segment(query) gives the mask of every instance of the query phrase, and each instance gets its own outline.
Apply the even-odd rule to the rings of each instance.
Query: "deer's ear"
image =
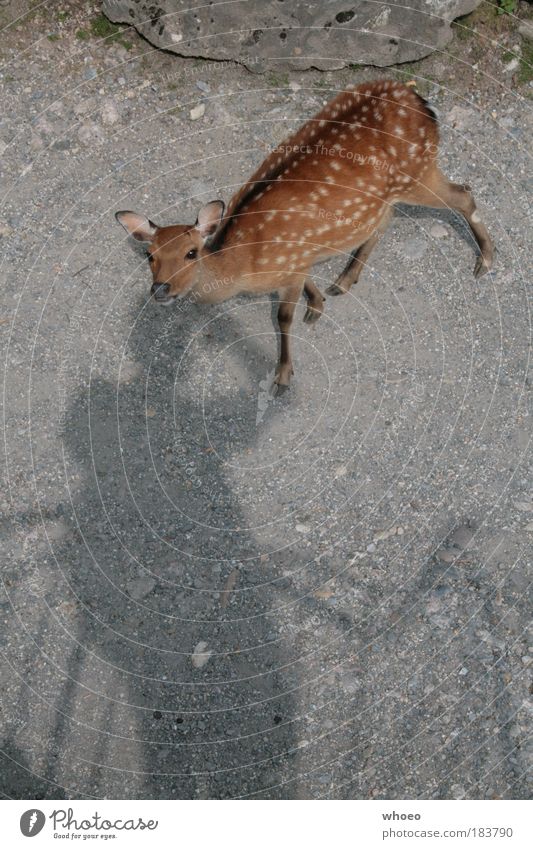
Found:
[[[216,200],[210,202],[200,209],[196,223],[195,228],[206,241],[208,239],[214,235],[220,224],[224,212],[225,206],[224,202],[220,200]]]
[[[129,234],[139,241],[144,242],[151,242],[158,228],[154,223],[145,217],[130,211],[120,211],[114,214],[116,219]]]

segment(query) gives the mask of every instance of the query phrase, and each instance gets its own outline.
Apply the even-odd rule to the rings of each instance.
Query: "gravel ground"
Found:
[[[434,56],[415,75],[442,117],[441,168],[455,181],[470,183],[498,250],[494,273],[475,281],[473,243],[460,221],[447,213],[401,207],[353,293],[328,301],[325,315],[312,330],[302,323],[303,303],[295,320],[295,377],[289,393],[273,400],[268,389],[277,354],[272,301],[241,298],[222,305],[161,309],[150,303],[147,265],[113,220],[115,209],[142,210],[159,223],[193,220],[205,199],[229,196],[262,156],[344,84],[379,75],[373,69],[255,77],[240,67],[160,55],[130,32],[121,41],[80,36],[74,4],[64,3],[65,16],[35,17],[38,38],[15,26],[3,32],[0,231],[5,465],[0,500],[3,545],[2,646],[5,663],[1,695],[3,763],[1,793],[14,798],[527,798],[529,673],[533,650],[527,639],[533,510],[530,353],[531,209],[531,87],[482,70],[461,41],[462,57]],[[315,280],[324,291],[343,263],[317,266]],[[201,104],[206,114],[194,121],[189,113]]]

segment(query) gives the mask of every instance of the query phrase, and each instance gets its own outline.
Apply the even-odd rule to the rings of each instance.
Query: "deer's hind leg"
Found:
[[[424,180],[399,199],[403,202],[437,208],[449,208],[462,214],[468,223],[476,240],[480,253],[475,266],[474,275],[480,277],[492,268],[494,252],[493,244],[489,234],[478,212],[469,186],[451,182],[435,167],[424,178]]]
[[[350,259],[342,272],[333,284],[326,289],[326,293],[330,295],[339,295],[347,293],[353,285],[357,283],[361,273],[370,255],[376,246],[379,240],[385,231],[393,212],[392,207],[389,207],[380,220],[376,228],[367,240],[350,254]]]

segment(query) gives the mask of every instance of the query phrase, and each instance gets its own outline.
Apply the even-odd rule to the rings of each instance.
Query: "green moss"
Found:
[[[267,80],[268,84],[275,87],[287,87],[289,84],[289,78],[288,74],[276,74],[272,73],[268,75]]]
[[[47,35],[48,40],[54,42],[59,40],[60,38],[60,36],[56,33],[51,33]]]
[[[75,36],[80,40],[84,41],[88,39],[89,37],[89,32],[84,29],[80,29],[76,31]]]
[[[517,10],[518,4],[518,0],[498,0],[498,8],[497,10],[498,14],[514,14]]]
[[[518,72],[518,82],[521,84],[528,84],[533,78],[533,40],[524,38],[522,44],[522,52]]]
[[[57,20],[62,23],[69,19],[71,13],[68,11],[59,11],[57,15]]]
[[[91,21],[91,32],[93,36],[100,38],[112,38],[117,36],[121,29],[116,25],[109,21],[102,13]]]

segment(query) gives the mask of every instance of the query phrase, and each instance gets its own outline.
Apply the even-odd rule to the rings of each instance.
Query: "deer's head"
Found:
[[[220,225],[224,210],[224,203],[217,199],[205,205],[200,211],[195,225],[178,225],[159,227],[147,218],[131,211],[121,211],[116,213],[116,219],[132,237],[141,242],[146,243],[148,260],[152,274],[151,292],[156,302],[163,305],[170,305],[175,298],[182,297],[192,290],[199,277],[202,259],[209,248],[209,244]]]

